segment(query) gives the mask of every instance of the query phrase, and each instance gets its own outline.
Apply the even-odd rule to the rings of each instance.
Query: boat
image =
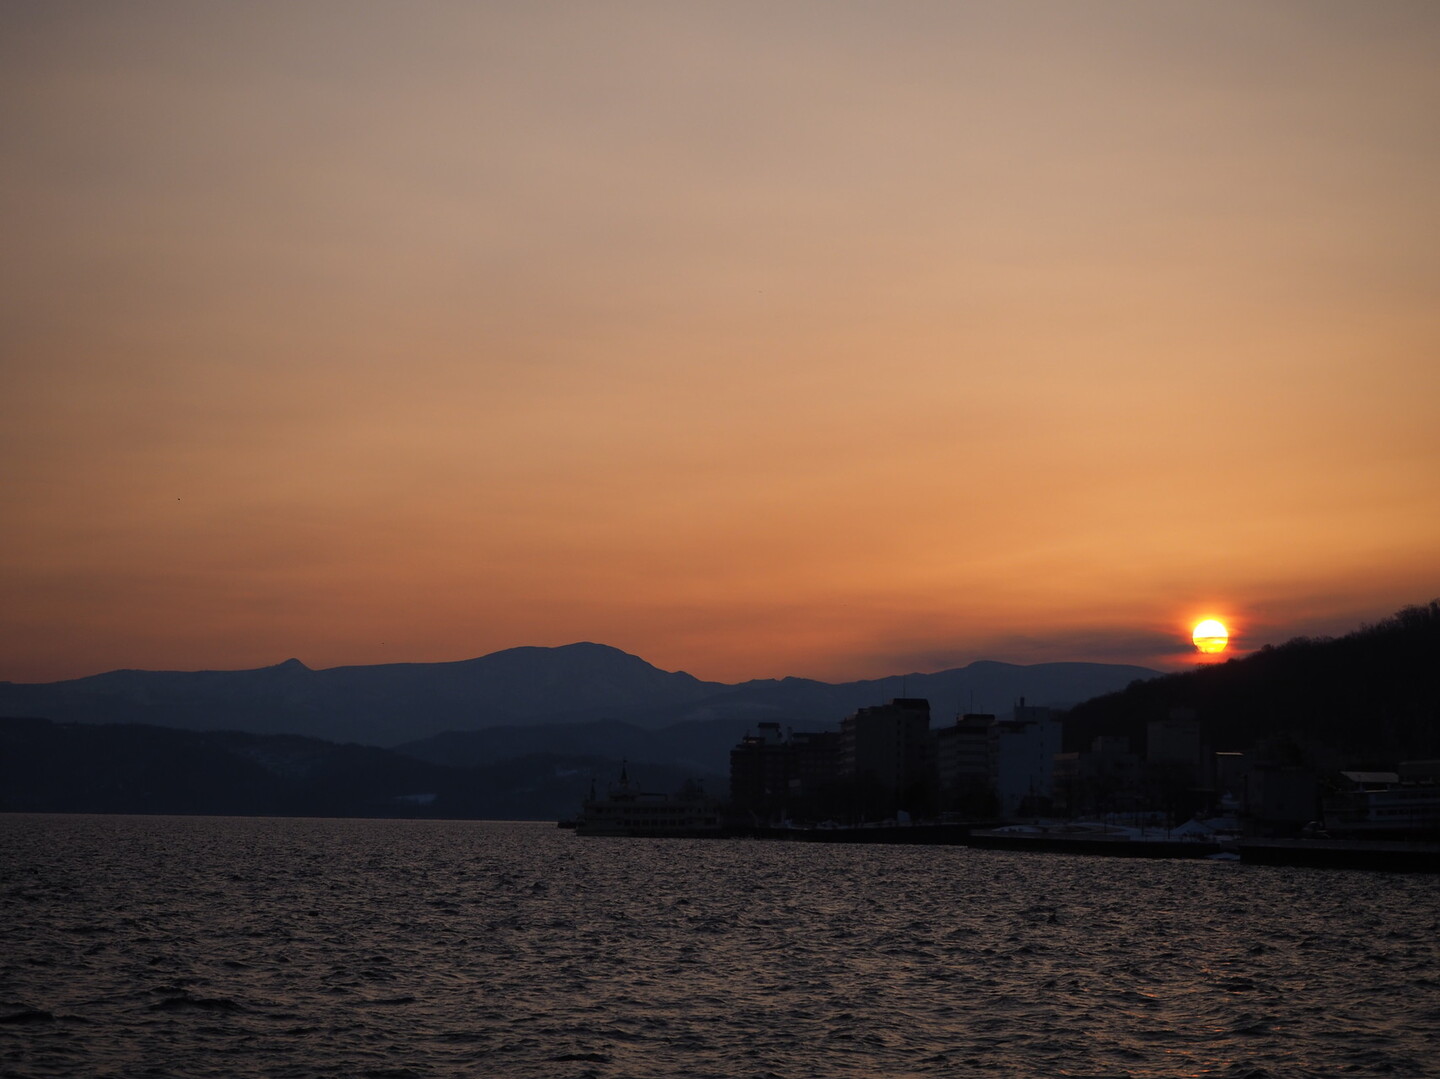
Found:
[[[1161,830],[1118,826],[1101,822],[1069,822],[1040,825],[1013,824],[996,828],[971,831],[966,841],[969,846],[982,849],[1018,851],[1039,851],[1140,858],[1205,858],[1224,849],[1221,836],[1201,822],[1191,820],[1177,828]]]
[[[1323,829],[1326,836],[1337,839],[1440,841],[1440,761],[1401,762],[1399,772],[1342,771],[1339,775],[1347,784],[1346,788],[1333,793],[1325,799]]]
[[[690,781],[674,795],[646,792],[628,778],[628,764],[622,764],[619,782],[611,785],[605,797],[597,796],[593,780],[590,792],[575,823],[575,834],[585,836],[638,836],[661,837],[713,836],[720,834],[721,824],[718,804],[706,796],[698,784]]]

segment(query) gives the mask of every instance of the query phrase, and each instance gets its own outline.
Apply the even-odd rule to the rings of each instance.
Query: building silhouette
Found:
[[[994,723],[991,727],[994,788],[1000,814],[1009,817],[1022,813],[1036,813],[1047,811],[1053,798],[1055,759],[1062,747],[1062,724],[1050,708],[1025,705],[1023,697],[1015,708],[1011,719]]]
[[[839,745],[840,777],[850,783],[867,808],[890,815],[901,810],[914,814],[931,810],[936,786],[934,741],[930,733],[930,702],[923,698],[895,698],[888,704],[859,709],[841,722]]]
[[[940,809],[977,817],[986,817],[995,815],[993,747],[991,729],[997,721],[995,715],[988,713],[966,713],[957,717],[954,725],[934,730]]]

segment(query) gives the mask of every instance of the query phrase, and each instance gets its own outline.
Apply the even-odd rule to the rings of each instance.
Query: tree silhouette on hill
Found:
[[[1393,767],[1398,760],[1440,758],[1440,599],[1427,604],[1407,607],[1390,617],[1338,638],[1297,638],[1277,646],[1266,646],[1248,656],[1196,670],[1133,683],[1124,690],[1092,699],[1073,708],[1066,717],[1066,749],[1084,750],[1097,734],[1126,735],[1137,749],[1143,749],[1147,722],[1167,717],[1174,709],[1192,709],[1211,750],[1244,750],[1265,742],[1287,740],[1331,750],[1356,767]]]

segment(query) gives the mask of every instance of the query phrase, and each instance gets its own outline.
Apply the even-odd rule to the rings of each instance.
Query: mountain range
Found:
[[[1156,674],[1142,667],[1073,663],[1020,666],[982,661],[949,671],[838,684],[795,678],[724,684],[664,671],[613,647],[584,643],[555,648],[517,648],[457,663],[379,665],[312,670],[296,660],[257,670],[181,672],[125,670],[47,684],[0,683],[0,717],[0,743],[0,809],[50,811],[428,816],[557,817],[574,813],[593,780],[605,784],[628,758],[632,775],[650,789],[669,792],[691,777],[718,796],[726,793],[729,751],[754,724],[767,720],[798,729],[834,729],[849,712],[902,695],[930,698],[938,725],[958,711],[1008,712],[1015,701],[1063,706]]]
[[[628,757],[632,776],[649,790],[672,791],[686,778],[700,779],[713,794],[725,794],[729,750],[748,729],[765,720],[800,729],[834,729],[853,710],[898,696],[927,697],[937,727],[959,710],[1007,714],[1016,701],[1064,707],[1066,747],[1084,750],[1098,734],[1121,735],[1142,750],[1148,721],[1182,711],[1197,717],[1210,748],[1289,754],[1318,768],[1392,769],[1398,760],[1440,757],[1440,602],[1433,601],[1337,639],[1300,639],[1186,673],[1164,675],[1139,667],[1068,663],[1021,666],[984,662],[933,674],[836,684],[793,678],[724,685],[657,669],[637,657],[597,644],[514,649],[464,662],[310,670],[296,661],[254,671],[168,672],[122,671],[51,684],[1,684],[0,721],[0,809],[22,811],[283,814],[545,818],[573,814],[591,783],[611,779]]]
[[[420,761],[392,750],[285,735],[258,735],[229,731],[186,731],[140,724],[76,724],[37,719],[0,718],[0,811],[107,813],[428,818],[553,819],[574,814],[597,776],[601,786],[618,771],[618,761],[581,755],[548,752],[466,767]],[[669,765],[650,763],[631,767],[631,775],[652,790],[669,792],[692,780],[723,796],[727,777]]]
[[[683,724],[724,722],[730,732],[767,719],[797,726],[833,726],[854,709],[900,696],[929,697],[938,719],[961,710],[1006,713],[1022,695],[1032,704],[1066,706],[1157,674],[1143,667],[1061,662],[1028,666],[981,662],[943,672],[837,684],[794,678],[726,684],[699,680],[683,672],[666,672],[614,647],[580,642],[558,648],[520,647],[461,662],[359,666],[312,670],[296,659],[258,670],[181,672],[120,670],[73,680],[39,684],[0,683],[0,714],[87,723],[141,723],[199,731],[231,730],[262,734],[286,734],[388,747],[415,744],[447,732],[507,731],[487,736],[488,744],[551,749],[579,739],[598,749],[607,729],[588,727],[599,722],[620,723],[651,731]]]

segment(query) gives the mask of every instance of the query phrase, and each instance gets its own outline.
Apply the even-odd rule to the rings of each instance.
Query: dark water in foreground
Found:
[[[1440,1076],[1440,881],[1420,876],[928,848],[580,838],[547,825],[280,819],[0,816],[0,1072],[7,1076],[782,1076]]]

